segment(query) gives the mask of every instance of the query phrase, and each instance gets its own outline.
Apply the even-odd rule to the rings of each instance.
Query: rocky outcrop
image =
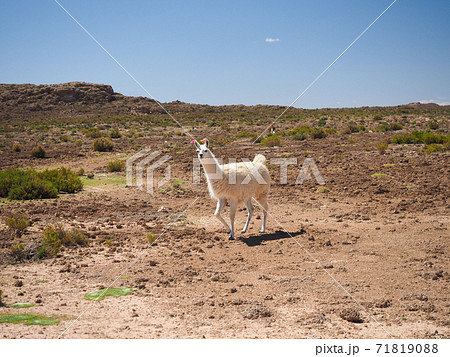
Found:
[[[59,102],[69,103],[78,102],[82,104],[102,103],[109,102],[115,99],[115,94],[111,86],[100,84],[93,84],[81,82],[70,82],[70,83],[47,85],[21,84],[4,84],[0,85],[0,103],[5,103],[11,105],[16,105],[28,103],[31,111],[42,109],[47,105],[56,104]]]

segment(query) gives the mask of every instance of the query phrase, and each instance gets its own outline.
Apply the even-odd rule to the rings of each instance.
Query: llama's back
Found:
[[[211,196],[217,199],[228,199],[232,197],[237,198],[239,202],[244,202],[252,197],[257,198],[268,194],[270,187],[270,175],[268,170],[264,164],[266,160],[263,155],[257,155],[253,162],[227,164],[223,165],[224,178],[220,180],[214,180],[208,183]]]

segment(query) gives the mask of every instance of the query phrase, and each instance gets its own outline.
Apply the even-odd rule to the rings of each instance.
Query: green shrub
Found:
[[[256,143],[261,143],[261,142],[263,138],[263,136],[262,135],[258,136],[257,134],[253,134],[251,137],[251,140]]]
[[[425,152],[426,154],[430,154],[436,152],[441,152],[445,151],[443,146],[439,144],[430,144],[425,146]]]
[[[102,134],[99,129],[94,127],[95,128],[90,128],[84,132],[86,137],[96,139],[94,138],[99,138],[103,135]]]
[[[427,133],[423,135],[423,142],[428,145],[431,144],[444,144],[449,141],[450,136],[440,135],[442,134],[439,134]]]
[[[401,123],[393,122],[395,123],[390,123],[388,126],[388,130],[391,131],[395,131],[400,130],[402,129],[402,125]]]
[[[296,133],[292,135],[292,139],[295,140],[305,140],[307,137],[307,135],[303,133]]]
[[[379,114],[377,114],[373,116],[373,120],[376,121],[380,121],[384,118]]]
[[[63,142],[67,142],[70,141],[70,137],[68,135],[64,134],[60,136],[59,140]]]
[[[386,149],[388,148],[388,144],[384,142],[379,142],[381,143],[377,143],[376,147],[377,147],[378,152],[382,155],[385,154]]]
[[[364,125],[359,125],[358,128],[359,133],[360,132],[364,132],[366,129]]]
[[[317,122],[317,126],[322,127],[326,125],[327,123],[327,119],[329,118],[325,117],[323,117]]]
[[[324,138],[328,136],[328,133],[322,128],[314,128],[314,129],[310,134],[313,139],[317,139]]]
[[[7,225],[9,229],[13,230],[19,236],[21,236],[26,229],[26,228],[30,226],[30,222],[24,214],[16,213],[11,217],[6,218],[6,225]]]
[[[22,149],[21,145],[19,143],[15,142],[14,144],[13,142],[12,148],[13,152],[20,152]]]
[[[120,129],[114,128],[116,129],[112,129],[109,136],[111,137],[109,138],[121,138],[122,136],[122,135],[119,130]]]
[[[11,246],[9,251],[10,255],[14,261],[18,262],[22,262],[26,260],[29,256],[30,252],[25,250],[25,246],[21,243],[17,244],[15,244]]]
[[[76,140],[74,143],[75,145],[80,147],[80,146],[84,145],[83,144],[82,140]]]
[[[52,198],[57,197],[58,193],[62,192],[73,193],[82,189],[82,182],[73,172],[63,167],[52,170],[46,170],[42,172],[38,172],[34,170],[12,169],[0,170],[0,197],[7,197],[10,199],[22,200],[35,199]]]
[[[111,172],[118,172],[123,171],[123,170],[125,166],[125,162],[122,160],[116,160],[108,163],[108,171]]]
[[[77,176],[83,176],[85,172],[84,168],[80,168],[76,173]]]
[[[53,226],[49,225],[44,229],[43,233],[44,237],[43,244],[39,250],[37,256],[39,259],[56,256],[60,249],[62,245],[62,243],[58,236],[57,232]]]
[[[306,124],[299,127],[296,127],[288,132],[288,135],[292,136],[298,133],[305,134],[307,134],[313,131],[313,128],[310,126]]]
[[[281,138],[277,135],[271,135],[261,140],[261,145],[267,147],[282,146],[282,142]]]
[[[57,189],[51,182],[43,180],[33,173],[29,175],[25,174],[12,178],[18,180],[13,182],[7,193],[7,195],[3,196],[13,200],[23,200],[38,199],[53,198],[57,197],[58,193]]]
[[[431,144],[447,144],[450,140],[450,136],[440,134],[426,133],[415,131],[411,132],[413,133],[393,137],[390,142],[394,144],[416,144],[423,143],[428,145]]]
[[[77,246],[75,245],[87,246],[89,242],[85,235],[79,230],[75,228],[69,231],[65,230],[61,224],[56,224],[55,226],[49,225],[45,228],[43,232],[44,238],[43,243],[41,247],[38,252],[38,258],[52,257],[56,256],[62,246]]]
[[[359,132],[359,128],[357,124],[355,122],[351,121],[352,122],[348,123],[346,127],[343,131],[344,134],[348,134],[355,133]]]
[[[439,123],[436,121],[432,121],[428,126],[430,130],[438,130],[439,128]]]
[[[241,132],[237,134],[236,133],[236,137],[251,137],[252,135],[252,134],[246,131],[243,131]]]
[[[45,149],[40,145],[33,147],[32,151],[31,152],[32,156],[36,158],[44,158],[46,155]]]
[[[73,172],[71,170],[64,167],[61,168],[50,170],[47,169],[38,175],[43,179],[49,181],[54,184],[60,194],[62,192],[67,193],[74,193],[79,191],[82,189],[83,185],[79,177]]]
[[[109,139],[102,137],[101,138],[95,139],[92,145],[94,151],[104,152],[106,151],[110,151],[112,150],[114,145],[112,141]]]

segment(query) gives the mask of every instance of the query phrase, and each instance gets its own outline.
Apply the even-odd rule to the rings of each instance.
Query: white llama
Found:
[[[209,148],[207,139],[203,139],[203,144],[199,144],[197,141],[193,140],[197,148],[197,154],[206,174],[209,192],[212,198],[217,200],[217,207],[214,215],[224,224],[230,236],[230,240],[234,240],[234,223],[236,211],[239,203],[245,203],[248,210],[248,217],[242,233],[246,233],[253,212],[252,197],[263,207],[263,215],[262,226],[260,232],[265,232],[266,221],[268,206],[268,195],[270,187],[270,175],[268,170],[265,165],[266,158],[260,154],[256,155],[253,162],[245,162],[220,165],[217,160]],[[220,214],[228,199],[230,203],[230,214],[231,228],[225,221]]]

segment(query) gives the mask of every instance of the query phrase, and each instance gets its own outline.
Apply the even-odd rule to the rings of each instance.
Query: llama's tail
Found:
[[[253,162],[254,163],[261,163],[259,164],[265,165],[266,161],[266,160],[265,156],[261,154],[257,154],[254,159]]]

